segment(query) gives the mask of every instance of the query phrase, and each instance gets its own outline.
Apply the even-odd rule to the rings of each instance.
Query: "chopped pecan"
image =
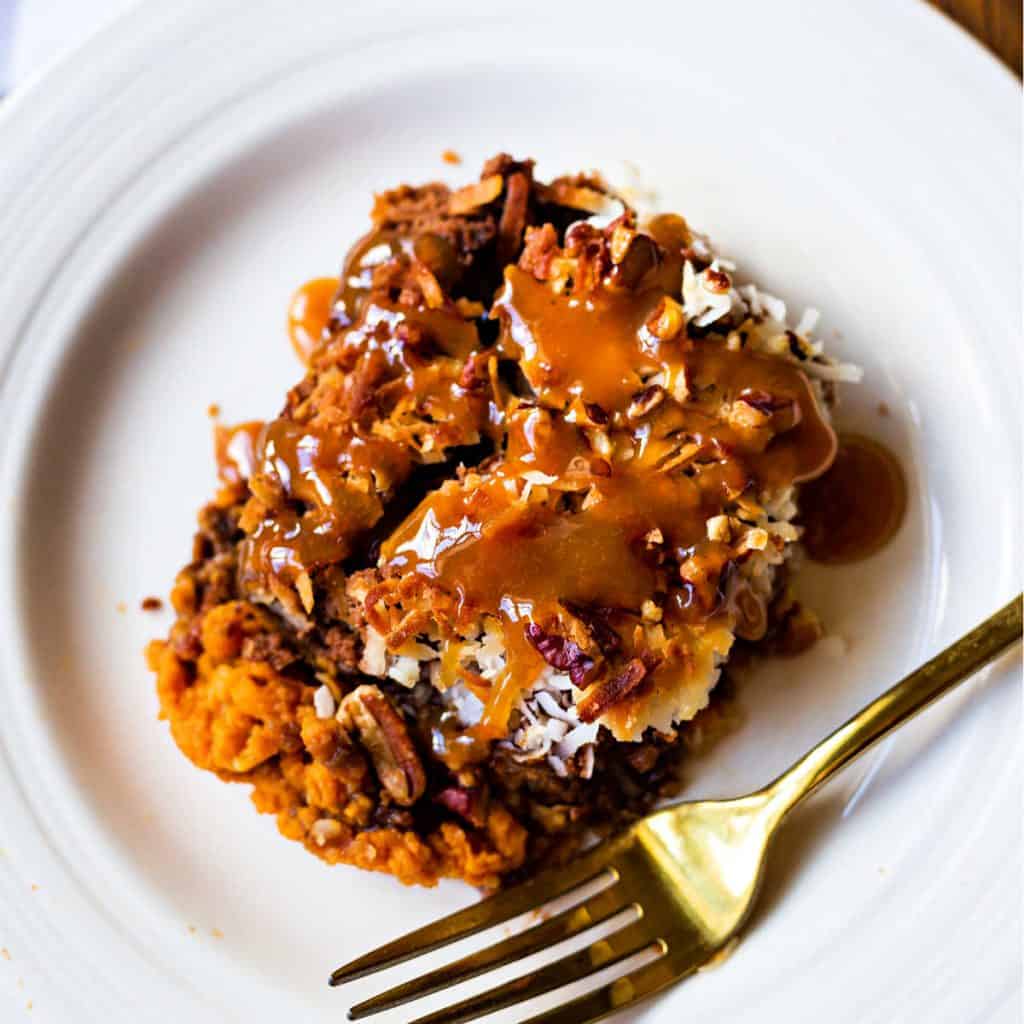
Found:
[[[766,414],[770,414],[776,407],[776,399],[771,394],[759,389],[745,388],[738,394],[738,400]]]
[[[642,658],[633,658],[627,663],[619,674],[610,679],[596,684],[586,692],[577,704],[577,710],[581,721],[588,723],[592,722],[614,705],[636,689],[650,672],[648,666]]]
[[[498,240],[497,255],[499,264],[505,265],[514,259],[522,241],[528,218],[531,181],[529,174],[520,171],[510,175],[507,180],[505,202],[498,228]]]
[[[709,267],[704,273],[704,286],[707,291],[719,294],[727,294],[731,286],[731,280],[727,274],[723,272]]]
[[[349,734],[356,733],[359,742],[370,755],[380,783],[397,804],[408,806],[416,802],[426,789],[426,777],[422,764],[402,718],[386,695],[373,685],[361,685],[342,699],[337,718],[343,729]]]
[[[538,624],[530,622],[525,625],[525,636],[549,665],[555,668],[568,673],[573,683],[578,686],[582,684],[587,674],[593,666],[594,662],[577,644],[558,635],[545,632]]]
[[[661,253],[656,242],[648,235],[637,233],[632,237],[622,258],[613,265],[610,277],[613,284],[626,289],[635,289],[650,271],[657,267],[661,260]]]
[[[621,638],[608,621],[612,609],[595,606],[589,606],[566,600],[560,600],[560,604],[569,614],[583,623],[593,641],[602,652],[606,655],[613,653],[621,647]]]
[[[669,296],[664,296],[646,323],[646,327],[654,336],[663,341],[668,341],[677,336],[685,326],[685,317],[682,306],[674,299]]]
[[[519,259],[519,267],[530,274],[538,280],[548,280],[552,275],[552,263],[558,254],[559,250],[557,233],[552,225],[548,223],[540,227],[531,227],[526,229],[524,247]]]
[[[542,201],[551,203],[592,214],[609,214],[617,211],[624,205],[606,191],[601,191],[605,184],[597,179],[586,183],[576,178],[570,179],[562,178],[555,180],[546,186],[538,186],[538,193]]]
[[[659,385],[654,384],[648,386],[634,396],[627,410],[627,417],[632,420],[639,419],[647,415],[660,405],[665,397],[665,389]]]
[[[484,206],[498,198],[504,186],[504,178],[499,174],[491,174],[472,184],[464,187],[452,194],[449,200],[449,212],[456,215],[464,214]]]
[[[789,396],[776,396],[760,389],[746,388],[737,395],[737,400],[750,407],[769,419],[772,427],[778,433],[782,433],[798,425],[802,416],[800,405],[795,399]]]

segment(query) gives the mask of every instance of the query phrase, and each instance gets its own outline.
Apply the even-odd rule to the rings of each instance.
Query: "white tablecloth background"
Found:
[[[0,94],[14,90],[18,84],[76,45],[106,22],[133,4],[138,0],[0,0]]]

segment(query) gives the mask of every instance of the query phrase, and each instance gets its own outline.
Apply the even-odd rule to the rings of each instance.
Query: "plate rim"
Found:
[[[86,41],[79,50],[56,63],[51,69],[50,74],[58,76],[65,73],[61,69],[70,65],[90,46],[102,47],[108,45],[108,40],[123,31],[123,22],[138,18],[141,22],[143,16],[156,7],[155,2],[141,4],[136,7]],[[233,3],[218,0],[218,4],[202,5],[193,2],[193,9],[197,11],[205,6],[204,14],[212,18],[217,16],[217,11],[237,6]],[[16,112],[13,106],[11,110],[5,110],[0,116],[0,137],[5,131],[10,119]],[[37,89],[53,89],[53,83],[50,75],[43,75],[36,84]],[[13,353],[6,351],[6,345],[0,352],[0,358],[5,359],[4,374],[10,368],[10,364],[5,361],[13,357]],[[22,109],[29,101],[27,96],[21,96],[13,102],[20,102]],[[983,50],[984,55],[991,61],[995,60]],[[0,164],[0,183],[2,183],[2,164]],[[148,31],[152,31],[152,26],[142,26]],[[1008,77],[1010,73],[997,64]],[[1016,93],[1016,82],[1011,81]]]

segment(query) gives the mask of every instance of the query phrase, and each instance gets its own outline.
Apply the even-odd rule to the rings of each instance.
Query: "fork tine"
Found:
[[[551,990],[583,979],[594,973],[628,958],[661,941],[652,939],[642,918],[619,931],[535,971],[443,1009],[415,1020],[412,1024],[461,1024],[487,1014],[541,995]]]
[[[624,837],[604,843],[566,867],[548,870],[522,885],[506,890],[393,941],[338,968],[330,976],[329,983],[333,986],[365,976],[398,964],[512,919],[594,879],[611,857],[633,839],[628,832]]]
[[[652,961],[588,993],[529,1018],[521,1024],[593,1024],[613,1013],[626,1008],[652,995],[691,974],[706,961],[713,951],[693,934],[687,943],[667,943],[667,953]]]
[[[500,942],[396,987],[352,1007],[348,1015],[350,1019],[356,1020],[397,1006],[471,979],[484,973],[530,955],[589,929],[619,913],[628,906],[619,886],[614,883],[599,893],[543,922]]]

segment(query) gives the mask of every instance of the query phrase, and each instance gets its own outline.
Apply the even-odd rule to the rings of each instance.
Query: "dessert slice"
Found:
[[[800,536],[793,520],[799,485],[827,469],[837,447],[826,413],[836,381],[850,375],[803,334],[787,328],[783,304],[749,285],[739,289],[704,240],[673,215],[642,224],[627,203],[593,175],[534,182],[531,164],[502,155],[487,163],[478,183],[453,192],[442,185],[398,188],[375,199],[372,230],[349,253],[322,337],[278,418],[218,434],[222,489],[202,513],[192,561],[179,575],[172,597],[178,618],[168,639],[150,646],[164,716],[186,756],[225,779],[250,782],[258,809],[276,814],[281,831],[329,861],[351,863],[426,884],[451,875],[485,888],[572,854],[588,837],[647,810],[678,778],[681,751],[716,722],[712,691],[737,640],[747,646],[814,640],[815,622],[785,595],[786,564]]]

